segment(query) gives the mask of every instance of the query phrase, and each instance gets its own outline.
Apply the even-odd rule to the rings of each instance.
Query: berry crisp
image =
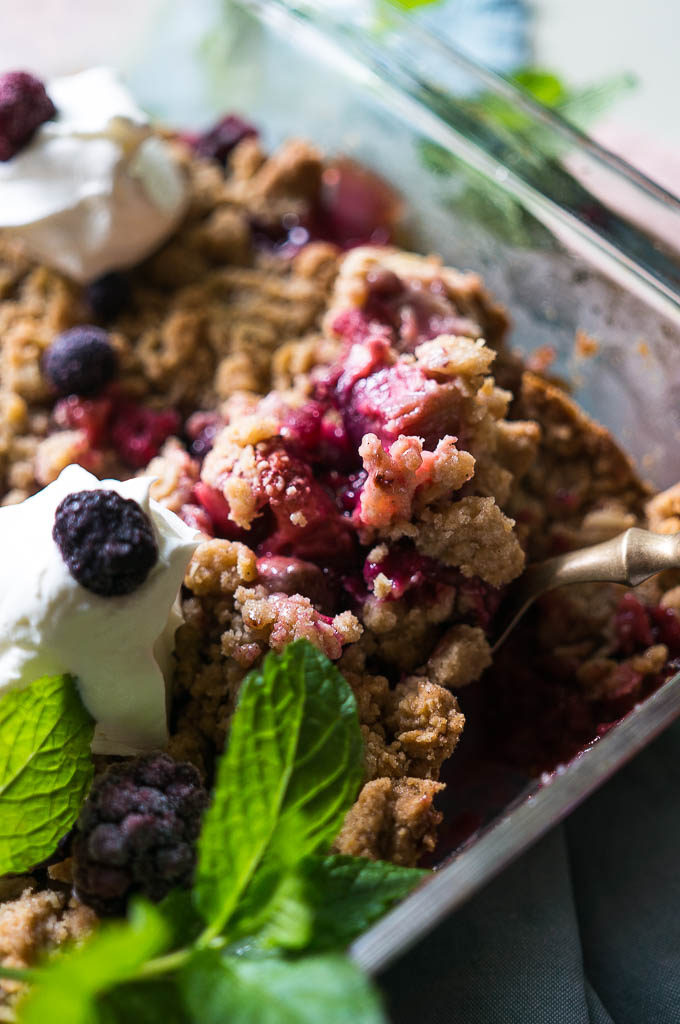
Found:
[[[636,523],[664,533],[680,530],[680,486],[653,495],[608,432],[579,409],[559,382],[530,369],[507,343],[508,320],[477,276],[443,266],[439,257],[411,254],[399,245],[402,202],[387,184],[346,158],[329,159],[307,142],[294,140],[267,154],[252,125],[231,114],[203,136],[166,136],[189,181],[189,202],[177,231],[142,264],[82,286],[30,258],[11,234],[0,236],[0,492],[3,505],[19,503],[56,479],[73,462],[102,478],[153,475],[152,496],[202,535],[180,592],[183,623],[176,634],[168,751],[128,761],[97,758],[97,778],[73,835],[65,836],[55,857],[26,876],[0,879],[0,960],[12,967],[33,963],[40,951],[84,934],[99,915],[120,913],[133,891],[158,898],[191,875],[199,817],[244,676],[267,654],[303,637],[336,663],[356,695],[365,747],[363,786],[336,842],[337,852],[413,865],[437,849],[443,765],[455,797],[457,758],[478,748],[527,774],[550,770],[604,731],[680,666],[680,574],[665,573],[632,593],[607,585],[581,586],[546,596],[493,665],[489,639],[504,590],[531,560],[605,539]],[[141,583],[157,558],[148,524],[113,491],[72,494],[58,511],[54,534],[70,570],[83,586],[121,596]],[[15,93],[0,96],[0,160],[25,142],[12,113],[31,83],[17,82]]]

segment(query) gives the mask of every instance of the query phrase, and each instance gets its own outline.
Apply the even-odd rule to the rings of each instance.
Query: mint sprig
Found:
[[[91,781],[93,770],[90,752],[94,723],[82,704],[71,676],[60,675],[41,678],[24,690],[12,690],[0,699],[0,875],[28,870],[53,853],[59,841],[73,825]]]
[[[209,923],[211,937],[224,930],[246,888],[261,867],[255,908],[265,901],[282,865],[293,865],[307,855],[327,846],[338,832],[360,784],[362,769],[362,743],[353,693],[336,668],[320,652],[303,640],[290,644],[280,657],[269,653],[260,669],[250,674],[241,691],[226,750],[219,766],[216,791],[202,828],[195,888],[197,906]]]
[[[364,976],[342,953],[348,943],[421,880],[425,872],[328,853],[362,780],[363,749],[355,699],[347,682],[332,664],[305,640],[291,644],[280,657],[272,654],[244,680],[199,843],[194,891],[176,891],[155,907],[143,902],[134,905],[128,921],[105,925],[84,945],[56,955],[45,965],[24,973],[32,988],[19,1006],[19,1024],[58,1020],[60,1024],[152,1024],[159,1020],[173,1024],[277,1024],[346,1024],[379,1024],[384,1020],[378,997]]]

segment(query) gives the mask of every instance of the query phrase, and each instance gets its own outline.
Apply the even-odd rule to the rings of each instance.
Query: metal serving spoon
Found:
[[[605,542],[557,556],[529,566],[524,573],[511,587],[501,607],[495,642],[492,647],[493,652],[497,651],[534,601],[542,594],[568,584],[590,582],[610,582],[634,587],[663,570],[680,567],[680,534],[658,534],[638,528],[631,528]]]

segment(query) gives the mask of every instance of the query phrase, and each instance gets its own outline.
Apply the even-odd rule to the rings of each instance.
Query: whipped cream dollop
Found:
[[[92,750],[98,753],[128,754],[164,746],[167,740],[166,685],[172,669],[174,634],[181,621],[177,599],[185,569],[198,543],[196,532],[149,496],[150,476],[123,481],[100,480],[77,465],[66,467],[56,481],[20,504],[0,508],[0,693],[29,684],[44,674],[70,673],[75,677],[84,703],[97,723]],[[143,583],[131,593],[121,596],[101,596],[80,585],[70,572],[52,535],[57,505],[72,492],[105,488],[137,502],[151,521],[159,557]]]
[[[8,161],[0,163],[0,225],[22,239],[32,256],[84,284],[110,270],[131,267],[155,249],[175,228],[186,206],[188,184],[167,143],[151,132],[148,120],[110,68],[95,68],[74,75],[52,79],[45,87],[57,111],[56,117],[40,125],[29,144]]]

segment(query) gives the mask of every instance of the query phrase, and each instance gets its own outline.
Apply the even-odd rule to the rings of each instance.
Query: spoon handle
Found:
[[[566,553],[530,566],[511,589],[508,601],[502,611],[502,621],[492,651],[496,650],[536,598],[542,594],[567,584],[589,582],[612,582],[634,587],[663,570],[680,567],[680,534],[658,534],[638,528],[631,528],[611,539],[590,547]]]
[[[536,580],[543,579],[543,589],[553,589],[569,583],[584,582],[612,582],[635,587],[660,571],[680,566],[680,534],[658,534],[638,528],[630,528],[614,538],[596,545],[554,557],[529,569]]]

